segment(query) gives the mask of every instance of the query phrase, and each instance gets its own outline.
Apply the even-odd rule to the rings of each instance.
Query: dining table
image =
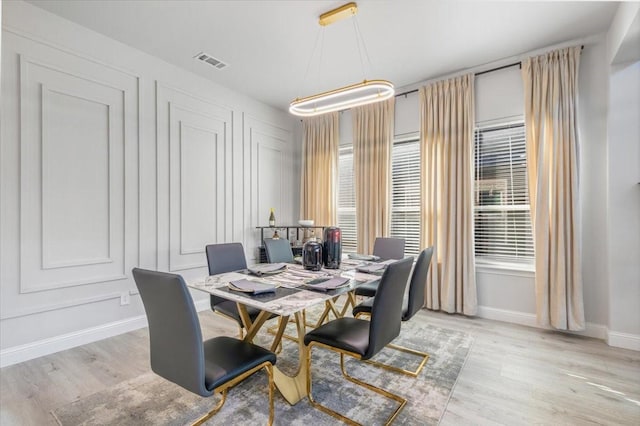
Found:
[[[306,333],[305,310],[324,304],[324,309],[314,326],[319,326],[332,315],[337,318],[343,317],[356,302],[354,292],[358,286],[381,279],[380,275],[357,271],[364,262],[357,260],[344,260],[338,269],[322,269],[318,271],[307,270],[300,264],[287,264],[272,273],[253,275],[250,267],[246,270],[237,271],[202,277],[187,281],[188,287],[236,302],[246,333],[243,340],[251,342],[273,313],[279,316],[278,326],[270,349],[275,352],[279,346],[289,320],[293,319],[297,331],[298,365],[293,375],[288,375],[274,365],[274,381],[278,389],[289,404],[294,405],[306,396],[306,383],[309,372],[305,360],[306,348],[304,344],[304,337]],[[259,285],[265,284],[274,286],[273,291],[257,294],[237,290],[232,283],[241,281],[246,279],[255,282]],[[334,289],[324,289],[323,284],[334,278],[345,283]],[[247,305],[261,310],[259,314],[252,322],[247,311]],[[343,306],[339,307],[336,302],[342,296],[347,296]]]

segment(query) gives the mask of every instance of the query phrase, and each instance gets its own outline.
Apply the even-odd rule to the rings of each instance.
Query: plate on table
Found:
[[[349,258],[354,260],[369,261],[376,261],[380,260],[380,257],[378,256],[362,254],[349,254],[348,256]]]

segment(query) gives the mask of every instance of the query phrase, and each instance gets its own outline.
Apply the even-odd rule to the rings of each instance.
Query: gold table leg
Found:
[[[281,316],[279,319],[279,323],[277,333],[276,331],[275,335],[270,351],[275,352],[281,342],[282,338],[288,322],[289,320],[289,316]]]
[[[299,353],[297,370],[292,377],[282,372],[277,365],[273,367],[274,382],[281,394],[290,405],[294,405],[307,396],[307,379],[309,372],[306,360],[306,353],[307,349],[304,343],[304,337],[306,332],[305,323],[305,317],[302,312],[296,312],[294,315],[297,331],[298,351]],[[239,312],[247,331],[245,340],[251,342],[259,330],[268,318],[270,314],[266,311],[262,311],[252,324],[244,305],[238,304]],[[342,317],[341,311],[346,312],[345,306],[340,310],[336,307],[334,302],[340,296],[336,296],[336,298],[328,300],[317,326],[321,324],[330,313],[334,314],[336,318]],[[287,316],[280,319],[277,333],[271,348],[272,352],[276,348],[281,339],[288,321]],[[347,304],[354,299],[350,292]],[[245,326],[249,323],[249,327]]]
[[[270,313],[266,311],[261,311],[253,323],[251,321],[245,305],[238,303],[237,305],[239,313],[246,330],[246,334],[244,338],[245,341],[252,343],[255,336],[264,323],[270,317]]]
[[[274,381],[277,388],[290,405],[294,405],[306,396],[306,386],[308,371],[305,360],[306,352],[306,348],[304,344],[305,327],[303,318],[301,312],[295,312],[295,319],[298,336],[298,349],[299,353],[298,368],[294,376],[289,376],[285,374],[276,366],[274,366]]]

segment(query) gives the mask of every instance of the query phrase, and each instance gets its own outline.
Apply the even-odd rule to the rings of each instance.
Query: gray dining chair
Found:
[[[281,262],[286,263],[294,263],[294,257],[290,242],[286,239],[280,238],[272,239],[274,238],[264,238],[264,243],[267,261],[269,263],[277,263]],[[282,337],[293,341],[297,341],[297,338],[287,334],[283,334]],[[269,333],[277,335],[278,333],[274,327],[268,329]],[[313,324],[307,324],[306,316],[306,312],[303,310],[303,320],[305,324],[310,326]]]
[[[199,425],[216,414],[226,402],[227,390],[264,368],[268,378],[269,408],[269,426],[273,423],[274,412],[273,401],[274,388],[273,375],[273,366],[276,362],[276,354],[259,346],[232,337],[222,336],[203,341],[200,324],[192,298],[182,277],[179,275],[134,268],[132,273],[141,297],[148,320],[150,345],[150,360],[152,372],[200,396],[207,397],[217,393],[221,393],[221,400],[213,409],[192,424]]]
[[[374,242],[373,255],[378,256],[380,260],[401,259],[404,257],[405,247],[405,240],[399,238],[377,237]],[[379,281],[374,281],[363,285],[356,288],[354,292],[356,296],[373,297],[376,293]]]
[[[243,247],[241,243],[230,243],[210,244],[205,247],[209,271],[209,275],[213,275],[246,269],[247,265]],[[216,313],[236,322],[239,326],[239,333],[241,339],[243,336],[244,326],[236,302],[221,297],[210,295],[210,305],[212,310]],[[258,309],[250,306],[246,306],[247,312],[252,323],[262,311]],[[274,313],[270,318],[276,317]]]
[[[402,317],[402,321],[409,321],[424,305],[425,292],[427,277],[431,262],[434,250],[433,246],[423,249],[415,264],[409,284],[408,292],[408,296],[403,303]],[[417,377],[430,357],[428,353],[390,343],[387,347],[403,352],[412,354],[421,357],[418,367],[414,370],[409,370],[369,360],[370,363],[377,365],[386,369]],[[376,295],[366,300],[355,306],[352,312],[353,316],[357,318],[364,315],[371,315]]]
[[[378,256],[381,260],[400,259],[404,258],[405,248],[405,239],[400,238],[382,237],[377,237],[374,242],[373,253],[374,256]]]
[[[287,239],[279,238],[275,239],[271,238],[265,238],[264,243],[266,254],[268,264],[269,263],[277,263],[279,262],[290,263],[294,262],[294,256],[291,247],[290,243]]]
[[[387,420],[385,424],[390,424],[402,410],[406,403],[406,399],[399,395],[395,394],[349,375],[345,369],[344,356],[347,355],[359,360],[367,360],[374,356],[398,336],[400,331],[404,290],[406,286],[412,267],[412,258],[406,258],[390,264],[385,270],[381,278],[377,297],[374,299],[372,313],[370,321],[349,317],[345,317],[333,320],[311,331],[305,335],[304,342],[307,348],[307,393],[309,401],[313,406],[332,416],[350,424],[357,424],[353,420],[314,400],[312,392],[312,350],[315,346],[335,351],[340,354],[340,363],[343,376],[348,380],[399,403],[396,409]]]

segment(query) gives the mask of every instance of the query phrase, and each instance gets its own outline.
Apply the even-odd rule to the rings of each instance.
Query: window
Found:
[[[345,253],[357,253],[356,218],[354,177],[353,162],[353,151],[351,146],[347,147],[341,147],[339,150],[339,163],[338,172],[339,176],[338,191],[338,226],[341,230],[341,234],[342,251]]]
[[[420,250],[420,149],[418,139],[408,141],[398,141],[394,143],[392,153],[391,226],[390,236],[405,239],[405,254],[417,256]]]
[[[476,260],[490,263],[533,264],[534,256],[527,178],[525,136],[524,123],[520,122],[513,124],[477,128],[475,132],[475,205],[474,211],[475,229],[475,252]]]

